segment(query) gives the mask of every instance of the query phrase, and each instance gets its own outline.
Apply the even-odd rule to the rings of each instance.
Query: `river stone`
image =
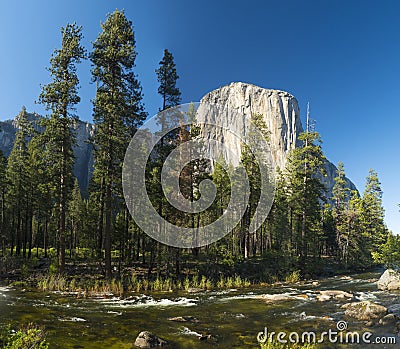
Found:
[[[344,291],[338,290],[322,290],[324,291],[320,291],[320,293],[322,296],[326,296],[332,298],[342,299],[347,298],[353,298],[353,294]]]
[[[387,314],[387,308],[381,305],[374,303],[370,301],[363,301],[359,302],[355,302],[346,304],[341,307],[345,310],[345,315],[358,319],[358,320],[369,321],[373,319],[379,319],[383,317]]]
[[[154,334],[148,331],[144,331],[140,332],[134,343],[135,346],[141,348],[154,348],[164,346],[168,344],[168,342],[160,338]]]
[[[328,301],[332,298],[330,296],[324,295],[317,295],[317,297],[316,297],[318,301],[323,302]]]
[[[306,295],[294,295],[283,293],[278,293],[276,294],[264,294],[260,296],[256,297],[259,298],[260,298],[268,302],[279,302],[297,299],[305,299],[309,297]]]
[[[387,290],[391,291],[392,290],[399,290],[400,288],[400,272],[396,271],[392,269],[387,269],[382,275],[378,281],[377,284],[378,289],[383,290]]]
[[[174,317],[168,318],[169,321],[182,322],[199,322],[198,319],[192,316],[177,316],[179,317]]]
[[[395,325],[397,321],[397,319],[396,315],[392,314],[388,314],[379,320],[379,324],[383,326],[391,325]]]

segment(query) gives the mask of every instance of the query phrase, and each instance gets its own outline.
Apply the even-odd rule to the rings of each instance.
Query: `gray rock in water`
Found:
[[[383,326],[391,325],[395,325],[397,321],[397,319],[396,315],[392,314],[388,314],[379,320],[379,324]]]
[[[380,319],[384,317],[388,312],[387,308],[381,305],[374,303],[370,301],[364,301],[360,302],[355,302],[346,304],[341,307],[345,310],[345,315],[364,321],[369,321],[373,319]]]
[[[378,289],[383,290],[390,290],[388,291],[395,290],[399,290],[400,288],[400,272],[396,271],[392,269],[387,269],[382,275],[378,281],[377,280],[377,285]]]
[[[323,296],[331,298],[342,299],[349,298],[349,299],[353,298],[353,294],[344,291],[338,290],[324,290],[320,291],[321,296]]]
[[[148,331],[143,331],[141,332],[140,332],[134,343],[135,346],[141,348],[153,348],[165,346],[169,343],[167,341],[160,338],[154,334]]]
[[[174,317],[168,318],[169,321],[182,322],[199,322],[198,319],[192,316],[177,316],[179,317]]]

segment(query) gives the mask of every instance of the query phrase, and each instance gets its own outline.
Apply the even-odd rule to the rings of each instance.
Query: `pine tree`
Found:
[[[333,189],[333,208],[332,212],[335,223],[336,239],[337,244],[339,251],[340,260],[344,261],[345,257],[345,245],[347,244],[347,240],[342,237],[347,233],[348,225],[346,221],[346,216],[348,212],[349,189],[347,188],[345,176],[344,164],[341,162],[339,162],[337,170],[337,177],[335,177],[335,183]]]
[[[266,251],[270,248],[274,248],[275,250],[290,253],[292,249],[292,238],[289,223],[289,207],[287,189],[287,182],[281,170],[278,167],[276,178],[275,195],[273,204],[269,215],[267,221],[268,236],[265,237],[264,251]]]
[[[384,211],[382,203],[382,196],[383,194],[377,172],[371,169],[367,177],[365,189],[362,198],[362,215],[361,217],[364,233],[370,242],[370,251],[373,252],[378,250],[386,242],[387,236],[387,230],[384,223]]]
[[[22,248],[24,257],[26,256],[27,236],[26,208],[28,203],[29,172],[28,169],[29,160],[27,151],[28,137],[31,135],[32,129],[25,106],[16,118],[16,128],[17,126],[16,138],[11,152],[8,161],[6,176],[9,184],[8,193],[8,198],[10,214],[13,223],[12,223],[14,234],[11,241],[11,248],[12,250],[15,242],[16,250],[16,254],[20,255]]]
[[[158,91],[162,98],[162,107],[157,121],[160,126],[160,131],[163,132],[173,125],[176,129],[163,136],[156,148],[157,156],[152,165],[155,177],[153,182],[156,187],[155,191],[158,192],[156,205],[159,216],[167,216],[172,212],[167,212],[169,207],[166,199],[163,195],[161,181],[161,171],[164,161],[169,153],[174,147],[179,137],[179,129],[178,131],[179,122],[175,117],[174,110],[172,113],[166,112],[166,110],[179,104],[181,100],[181,94],[179,89],[176,84],[179,77],[177,73],[173,55],[165,48],[163,57],[159,64],[159,68],[155,70],[159,84]],[[162,259],[162,245],[157,241],[157,272],[160,276]],[[164,228],[160,226],[160,232]]]
[[[28,167],[29,177],[29,184],[30,206],[31,215],[36,224],[35,239],[32,235],[29,242],[36,244],[36,247],[43,246],[45,257],[47,257],[48,238],[47,234],[49,221],[51,217],[51,213],[53,206],[53,200],[51,186],[53,180],[47,166],[45,146],[42,134],[35,132],[28,146],[28,151],[29,163]]]
[[[80,188],[77,180],[75,177],[74,186],[72,192],[71,199],[68,205],[68,223],[70,234],[70,240],[69,245],[70,253],[70,257],[72,257],[72,251],[74,251],[78,245],[78,243],[80,236],[78,235],[83,229],[86,216],[85,212],[86,208],[83,200],[81,194]]]
[[[48,168],[54,179],[53,188],[59,213],[59,273],[63,273],[65,268],[65,247],[66,225],[67,202],[72,188],[73,180],[72,169],[74,161],[73,152],[72,148],[75,141],[75,136],[71,129],[76,117],[74,113],[76,104],[80,102],[80,98],[78,92],[79,81],[76,70],[76,65],[86,58],[85,49],[81,46],[82,34],[82,27],[75,24],[67,24],[66,27],[61,29],[62,39],[62,44],[61,49],[56,50],[50,60],[50,68],[48,69],[52,78],[52,82],[44,86],[39,97],[39,102],[45,105],[47,110],[51,111],[50,115],[44,122],[45,129],[44,134],[46,145]]]
[[[6,235],[6,222],[5,218],[6,212],[6,203],[5,199],[7,187],[7,180],[6,175],[7,161],[0,149],[0,241],[2,252],[2,256],[6,255],[5,254],[7,236]]]
[[[307,258],[310,252],[315,256],[319,251],[319,236],[322,230],[321,223],[321,203],[324,199],[325,188],[320,178],[324,175],[324,166],[325,157],[322,152],[320,135],[316,132],[309,132],[307,131],[299,135],[299,139],[302,143],[301,147],[293,149],[289,155],[286,170],[286,176],[288,180],[289,202],[292,212],[292,220],[290,223],[294,232],[298,252],[300,259],[300,268],[305,271]]]
[[[252,124],[256,127],[257,131],[250,129],[249,134],[247,134],[247,139],[250,144],[242,144],[241,159],[249,179],[250,189],[249,201],[244,215],[242,220],[243,234],[243,255],[244,259],[248,259],[251,247],[255,248],[255,244],[251,245],[251,238],[249,231],[250,223],[258,204],[260,196],[262,183],[261,174],[257,159],[257,154],[253,154],[250,147],[251,144],[255,149],[260,141],[258,131],[259,131],[267,142],[269,138],[269,133],[262,114],[252,114],[251,118]],[[253,255],[255,252],[253,249]]]
[[[162,111],[179,104],[181,100],[181,94],[179,89],[176,85],[177,81],[179,77],[177,73],[173,55],[166,48],[164,51],[164,55],[161,61],[159,62],[160,66],[156,71],[157,77],[159,84],[158,93],[162,96],[163,102]]]
[[[121,171],[126,147],[136,127],[142,123],[146,115],[143,111],[141,89],[133,71],[136,57],[134,32],[131,21],[127,20],[123,11],[116,10],[113,14],[108,15],[106,21],[101,24],[102,31],[98,36],[93,45],[93,51],[90,57],[93,64],[92,74],[97,86],[96,96],[94,102],[94,122],[97,127],[97,131],[94,138],[95,154],[95,179],[100,190],[100,207],[104,207],[104,232],[105,266],[106,277],[111,278],[111,252],[112,244],[111,237],[114,219],[113,214],[113,207],[122,201]],[[102,214],[99,218],[99,230],[103,231],[103,219]]]

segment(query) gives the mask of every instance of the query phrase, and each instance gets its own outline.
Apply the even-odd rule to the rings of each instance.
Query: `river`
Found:
[[[400,315],[400,293],[390,293],[378,291],[370,279],[379,277],[379,273],[366,273],[343,277],[334,277],[321,280],[318,285],[311,283],[302,283],[221,291],[205,291],[194,293],[183,292],[159,293],[148,295],[137,295],[124,300],[118,298],[100,299],[80,299],[75,296],[55,292],[46,293],[29,290],[17,290],[7,287],[0,287],[0,324],[34,322],[46,328],[50,348],[76,348],[101,349],[132,348],[132,344],[140,331],[148,330],[171,342],[170,348],[259,348],[256,335],[267,328],[268,332],[313,331],[318,334],[324,331],[336,330],[337,321],[347,321],[347,331],[372,332],[374,336],[396,336],[397,344],[393,345],[362,344],[359,348],[399,348],[400,338],[393,331],[393,326],[389,327],[375,326],[367,329],[363,321],[357,321],[346,317],[340,307],[346,301],[332,300],[324,302],[316,300],[320,290],[341,290],[353,293],[356,300],[369,300],[382,304],[395,314]],[[170,317],[189,316],[194,317],[198,321],[178,322],[169,320]],[[348,348],[351,344],[323,343],[320,348]],[[209,334],[213,337],[203,341],[199,340],[198,334]],[[266,298],[273,298],[277,294],[286,299],[266,301]]]

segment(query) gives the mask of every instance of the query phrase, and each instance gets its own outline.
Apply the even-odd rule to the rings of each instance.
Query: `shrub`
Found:
[[[45,331],[41,328],[31,323],[24,327],[20,327],[17,332],[13,333],[9,330],[5,343],[4,349],[33,349],[31,348],[40,349],[48,349],[48,344],[45,337]]]
[[[285,281],[291,283],[295,283],[300,281],[300,275],[301,275],[299,270],[296,270],[290,273],[286,276]]]

